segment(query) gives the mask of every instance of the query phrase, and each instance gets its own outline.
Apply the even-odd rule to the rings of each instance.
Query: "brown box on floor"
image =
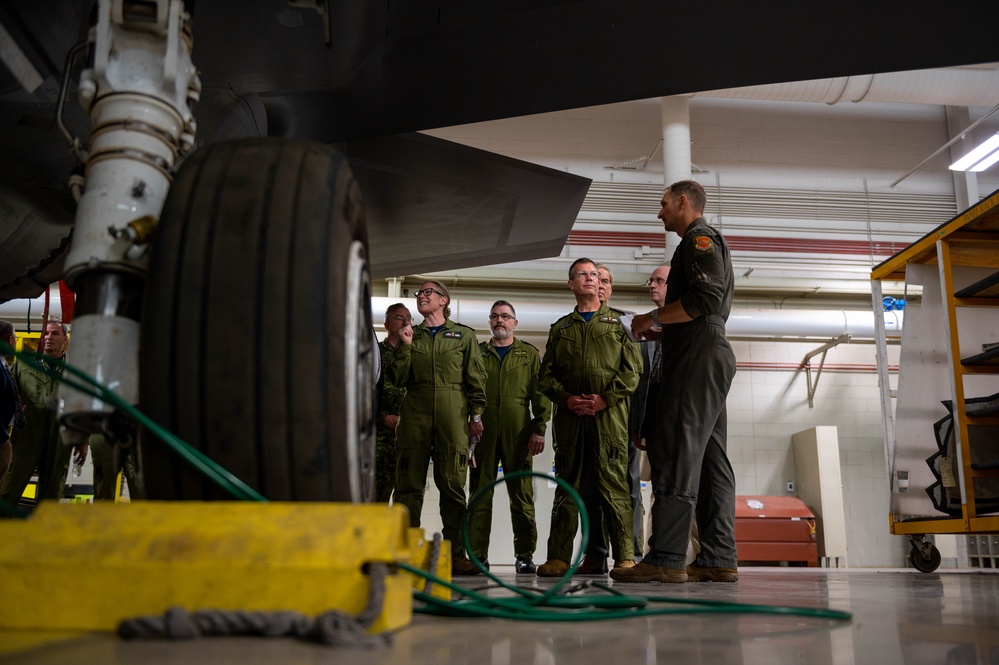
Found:
[[[736,496],[736,541],[739,563],[784,562],[817,566],[818,558],[815,523],[815,516],[800,498],[791,496]]]

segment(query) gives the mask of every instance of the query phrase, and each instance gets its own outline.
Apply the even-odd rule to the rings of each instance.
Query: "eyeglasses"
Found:
[[[661,278],[650,278],[646,280],[645,285],[650,288],[653,284],[657,284],[663,286],[667,284],[667,279]]]
[[[599,279],[599,272],[594,270],[595,271],[576,271],[573,276],[573,278],[583,278],[581,277],[589,276],[595,279]]]
[[[490,321],[495,321],[501,319],[505,321],[511,320],[515,318],[514,316],[506,313],[502,313],[500,314],[490,314],[488,317]]]
[[[427,289],[418,290],[416,293],[417,296],[421,296],[428,297],[432,294],[435,293],[443,297],[447,297],[444,294],[432,288],[425,288]]]
[[[396,321],[405,322],[410,322],[413,320],[411,316],[407,316],[397,315],[392,317],[392,320]]]

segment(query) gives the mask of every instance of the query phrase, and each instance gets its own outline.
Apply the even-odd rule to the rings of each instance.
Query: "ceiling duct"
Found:
[[[847,334],[853,339],[875,339],[875,316],[871,311],[733,309],[726,327],[728,337],[746,337],[772,339],[817,338],[834,338]],[[548,333],[552,324],[571,308],[571,300],[564,303],[515,303],[519,332],[524,333]],[[493,300],[454,299],[450,306],[454,320],[473,327],[479,332],[485,332],[487,319]],[[421,320],[416,308],[415,298],[372,298],[373,321],[380,327],[388,306],[397,302],[405,303],[417,321]],[[886,329],[889,335],[901,332],[904,314],[899,311],[884,312]]]
[[[708,97],[747,100],[826,103],[832,105],[844,102],[868,102],[930,104],[949,106],[993,106],[999,102],[999,68],[948,68],[886,73],[727,89],[696,93],[693,97]]]

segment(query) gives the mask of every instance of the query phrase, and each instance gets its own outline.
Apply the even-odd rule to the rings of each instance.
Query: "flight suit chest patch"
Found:
[[[712,239],[708,236],[696,236],[694,239],[694,250],[704,253],[713,253],[714,248]]]
[[[462,333],[454,331],[450,331],[443,333],[443,338],[458,339],[462,339]]]
[[[525,351],[521,350],[515,350],[513,353],[514,356],[523,357],[525,357],[529,354]]]
[[[602,317],[600,320],[601,322],[615,324],[620,324],[620,320],[618,318],[612,317]]]
[[[559,330],[564,329],[572,326],[574,322],[572,320],[568,320],[561,323],[558,327]]]

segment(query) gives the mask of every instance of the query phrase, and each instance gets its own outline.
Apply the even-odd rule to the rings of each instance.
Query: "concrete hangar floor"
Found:
[[[949,570],[926,573],[900,569],[846,569],[742,567],[738,584],[715,583],[612,585],[619,592],[662,599],[716,601],[829,609],[851,613],[849,620],[752,613],[692,613],[620,619],[567,622],[532,622],[490,618],[462,619],[415,615],[411,624],[393,635],[390,644],[369,649],[320,646],[287,638],[207,638],[185,641],[140,640],[124,641],[112,634],[0,633],[0,664],[60,665],[74,663],[165,665],[200,663],[251,665],[259,663],[353,663],[384,665],[408,663],[490,665],[599,665],[700,663],[711,664],[840,664],[999,663],[999,571]],[[556,581],[514,574],[512,567],[494,566],[494,573],[506,582],[544,590]],[[454,581],[493,596],[511,595],[482,577],[460,577]],[[594,580],[608,584],[607,578],[574,578],[572,583]],[[579,590],[580,594],[604,594],[592,587]],[[689,607],[693,605],[653,603],[658,607]]]

